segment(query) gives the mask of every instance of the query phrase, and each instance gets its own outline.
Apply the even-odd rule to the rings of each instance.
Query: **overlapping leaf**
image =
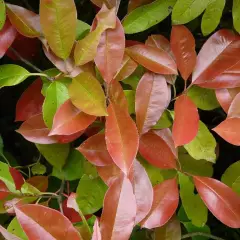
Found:
[[[100,230],[99,223],[98,219],[95,220],[93,231],[94,229],[93,233],[92,240],[101,240],[102,238],[101,239],[101,234]]]
[[[232,10],[233,18],[233,23],[235,28],[238,32],[239,34],[240,30],[240,19],[239,15],[240,3],[238,0],[233,0],[233,6]]]
[[[119,167],[118,168],[116,164],[113,164],[105,166],[102,167],[98,166],[97,169],[98,173],[101,178],[105,183],[107,186],[111,186],[112,183],[116,177],[118,177],[121,173],[121,171]]]
[[[4,228],[1,226],[0,227],[0,232],[5,239],[8,240],[22,240],[22,239],[10,233]]]
[[[0,5],[1,3],[0,18],[0,29],[1,31],[5,23],[6,19],[6,7],[4,1],[5,0],[1,0]]]
[[[240,116],[239,106],[240,102],[240,94],[238,93],[234,98],[229,108],[228,113],[228,118],[236,118],[234,117],[239,118]]]
[[[20,190],[25,181],[22,175],[16,168],[10,167],[9,166],[9,171],[13,179],[15,184],[16,190]]]

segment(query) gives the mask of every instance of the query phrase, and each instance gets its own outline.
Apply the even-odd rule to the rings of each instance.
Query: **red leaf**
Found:
[[[15,29],[11,24],[9,20],[7,19],[5,23],[3,28],[1,29],[0,34],[0,58],[2,58],[5,54],[9,47],[11,46],[15,39],[17,35],[17,31]]]
[[[174,107],[175,114],[173,126],[173,130],[172,130],[174,142],[176,147],[186,144],[193,140],[196,135],[197,135],[199,122],[199,117],[197,108],[190,98],[189,97],[185,95],[181,95],[176,101]]]
[[[135,45],[126,49],[127,54],[137,62],[149,70],[156,73],[165,74],[178,74],[177,72],[177,68],[176,64],[172,58],[168,53],[161,49],[159,49],[155,47],[146,46],[142,44],[138,44],[140,45]]]
[[[32,177],[26,180],[26,182],[30,184],[36,188],[41,192],[46,192],[48,188],[48,177],[46,176],[35,176],[33,177]]]
[[[42,86],[42,82],[40,78],[36,80],[23,92],[23,93],[17,103],[16,110],[16,117],[15,121],[25,121],[34,116],[35,115],[40,114],[42,111],[42,107],[44,99],[43,95],[41,93]]]
[[[226,141],[234,145],[239,146],[240,146],[240,118],[229,118],[220,123],[218,126],[213,129],[212,130],[216,132],[219,135]]]
[[[0,232],[5,239],[8,240],[23,240],[18,237],[10,233],[4,228],[0,225]]]
[[[95,121],[96,117],[85,113],[80,110],[73,105],[70,99],[69,99],[60,106],[55,115],[53,120],[53,124],[51,132],[50,131],[49,136],[56,135],[72,135],[80,132],[81,131],[86,129],[89,125]]]
[[[97,66],[104,80],[108,83],[110,83],[113,79],[122,62],[125,48],[125,37],[124,30],[121,23],[119,19],[117,17],[116,26],[114,29],[107,29],[101,36],[101,38],[97,49],[97,53],[95,59],[96,66]]]
[[[171,36],[171,48],[175,56],[177,65],[183,79],[187,81],[187,80],[191,74],[196,64],[196,57],[195,44],[195,40],[192,34],[188,29],[188,28],[183,25],[176,25],[172,27]]]
[[[136,197],[137,211],[135,222],[135,224],[137,224],[143,220],[147,215],[151,209],[153,200],[153,191],[151,182],[145,169],[137,160],[135,160],[132,169],[130,173],[130,177],[129,178],[132,183],[133,187],[133,191]]]
[[[223,29],[224,30],[220,30],[211,36],[203,46],[201,50],[198,55],[195,70],[194,70],[192,79],[193,83],[207,88],[224,88],[240,86],[240,82],[239,78],[235,79],[225,79],[225,82],[221,78],[221,74],[228,70],[232,67],[239,62],[240,44],[240,37],[236,35],[231,31]],[[218,77],[218,79],[215,78]]]
[[[141,44],[141,42],[133,40],[126,40],[126,47],[131,47],[132,46]]]
[[[123,174],[113,182],[105,195],[103,211],[101,217],[100,225],[102,237],[102,240],[116,239],[127,240],[129,239],[133,229],[135,223],[136,209],[136,201],[133,192],[132,184],[128,178]]]
[[[98,219],[96,218],[94,225],[93,230],[92,240],[102,240],[101,234],[100,230],[99,223]]]
[[[78,138],[86,132],[83,131],[85,130],[81,131],[71,135],[55,135],[56,138],[58,142],[64,144],[64,143],[68,143],[72,142]]]
[[[141,136],[140,140],[139,149],[140,154],[150,163],[155,166],[159,168],[167,169],[171,169],[176,168],[176,162],[175,157],[172,151],[168,145],[164,140],[164,139],[152,131],[149,132]]]
[[[40,205],[34,205],[28,204],[15,208],[16,215],[19,222],[27,236],[29,240],[34,240],[38,239],[51,240],[55,239],[60,240],[81,240],[79,234],[68,219],[59,212],[50,208],[45,207]]]
[[[34,143],[45,144],[51,144],[56,143],[58,142],[55,136],[48,136],[48,135],[50,131],[46,126],[43,120],[42,114],[40,114],[32,117],[25,121],[17,131],[19,133],[27,140]]]
[[[136,94],[136,101],[135,105],[136,113],[136,120],[139,133],[143,134],[153,127],[160,118],[162,114],[169,104],[170,101],[169,96],[168,88],[165,77],[161,75],[159,75],[152,73],[148,72],[143,75],[137,87]]]
[[[152,208],[150,212],[146,218],[142,221],[141,225],[142,227],[150,229],[160,227],[167,223],[168,221],[173,215],[178,207],[179,197],[178,185],[176,180],[175,178],[173,179],[167,180],[162,183],[155,186],[154,189],[154,196]]]
[[[112,165],[109,165],[101,167],[98,166],[97,169],[99,175],[106,185],[109,186],[111,185],[113,180],[121,174],[121,170],[114,164],[110,164]]]
[[[78,147],[77,150],[79,150],[85,157],[88,161],[97,166],[104,166],[108,165],[113,164],[113,161],[107,150],[107,148],[105,138],[105,134],[101,133],[97,133],[99,134],[94,135],[89,138]]]
[[[240,111],[239,107],[240,101],[240,94],[238,93],[234,98],[229,108],[228,113],[228,118],[232,118],[236,117],[236,118],[240,117]]]
[[[108,115],[106,118],[106,143],[108,151],[113,160],[120,169],[126,174],[127,174],[130,169],[135,158],[137,153],[139,143],[139,139],[137,129],[135,124],[128,113],[120,108],[116,105],[112,103],[108,107]]]
[[[12,167],[9,167],[9,171],[13,179],[15,184],[16,190],[20,190],[25,181],[21,173],[16,169]]]
[[[216,218],[217,218],[223,223],[228,226],[232,228],[240,228],[240,198],[231,188],[219,181],[211,178],[205,177],[196,177],[195,175],[194,180],[195,185],[200,196],[208,208]]]
[[[4,182],[0,180],[0,200],[1,200],[7,197],[10,193],[9,189],[7,187]]]

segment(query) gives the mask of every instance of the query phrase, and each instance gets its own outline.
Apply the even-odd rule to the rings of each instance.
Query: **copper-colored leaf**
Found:
[[[9,167],[9,171],[13,179],[15,184],[16,190],[20,190],[25,181],[21,173],[16,169],[12,167]]]
[[[0,232],[5,239],[8,240],[22,240],[22,239],[10,233],[4,228],[1,226],[0,227]]]
[[[102,236],[102,240],[117,239],[128,240],[132,232],[134,226],[136,213],[136,202],[134,194],[132,185],[130,181],[127,177],[123,174],[113,182],[109,188],[105,196],[104,203],[103,211],[101,217],[100,226]]]
[[[121,170],[117,166],[116,164],[113,164],[105,166],[102,167],[98,166],[97,169],[99,175],[106,185],[109,186],[111,185],[112,181],[121,174]]]
[[[158,34],[159,35],[152,35],[148,37],[145,43],[145,44],[149,46],[154,47],[161,49],[165,51],[171,55],[173,58],[173,55],[170,44],[169,40],[162,35]]]
[[[148,72],[144,74],[139,83],[136,92],[136,101],[135,105],[136,113],[136,120],[139,133],[143,134],[147,132],[151,127],[155,125],[160,118],[162,114],[167,107],[170,101],[169,96],[168,89],[165,77],[163,75],[159,75],[152,73]]]
[[[170,218],[172,217],[176,210],[178,206],[179,198],[179,194],[177,182],[175,178],[173,179],[167,180],[162,183],[155,186],[154,189],[154,195],[152,208],[147,217],[141,222],[141,226],[150,229],[163,226],[163,225],[167,223]]]
[[[221,79],[221,74],[230,69],[239,62],[240,44],[240,37],[236,35],[232,32],[224,29],[220,30],[211,36],[203,46],[201,50],[198,55],[195,70],[194,70],[192,79],[193,83],[208,88],[224,88],[240,86],[240,82],[239,78],[233,79]],[[216,79],[217,76],[220,79]]]
[[[183,79],[187,80],[191,74],[196,64],[195,40],[192,34],[188,29],[188,28],[183,25],[175,25],[172,27],[171,36],[171,48],[175,56],[177,65]]]
[[[228,226],[234,228],[240,228],[240,198],[231,188],[219,181],[211,178],[205,177],[194,177],[194,182],[198,192],[200,196],[211,212],[217,218],[223,223]]]
[[[137,0],[130,0],[128,6],[128,12],[130,12],[137,8],[138,7],[142,6],[143,5],[149,4],[150,3],[154,1],[152,0],[139,0],[141,1]]]
[[[173,126],[173,130],[172,130],[174,142],[176,147],[186,144],[193,140],[196,135],[197,135],[199,124],[199,117],[197,108],[190,98],[189,97],[185,95],[181,95],[176,101],[174,107],[175,114]]]
[[[0,180],[0,200],[1,200],[8,196],[10,192],[9,190],[3,181]]]
[[[135,45],[126,49],[127,54],[137,62],[149,70],[156,73],[165,74],[178,74],[177,71],[177,67],[175,62],[171,56],[165,51],[156,47],[146,46],[142,44],[138,44],[140,45]]]
[[[80,236],[76,229],[73,226],[69,220],[59,212],[53,209],[49,208],[39,205],[34,205],[28,204],[19,207],[15,207],[16,216],[21,226],[28,237],[29,240],[43,239],[48,240],[54,240],[52,239],[61,240],[81,240]]]
[[[90,137],[77,148],[85,157],[85,158],[93,164],[97,166],[104,166],[108,165],[113,164],[113,161],[107,150],[107,148],[105,138],[105,134],[101,133],[99,133]]]
[[[102,240],[101,234],[100,230],[99,223],[98,219],[96,218],[94,225],[93,230],[92,240]]]
[[[71,208],[67,206],[68,198],[66,198],[63,202],[62,204],[63,210],[64,215],[73,223],[81,222],[82,220],[78,212],[72,208]]]
[[[112,9],[111,8],[115,7],[120,4],[120,0],[91,0],[91,2],[95,4],[95,5],[100,8],[105,4],[108,8]]]
[[[35,115],[40,114],[42,111],[42,107],[44,99],[43,95],[41,93],[42,86],[42,82],[41,79],[37,79],[24,91],[17,103],[16,110],[16,121],[25,121],[31,117]]]
[[[106,119],[106,142],[108,151],[113,160],[120,169],[126,174],[127,174],[130,169],[135,158],[137,153],[139,143],[139,139],[137,129],[135,124],[128,113],[120,108],[116,105],[112,103],[108,107],[108,113],[109,115]]]
[[[240,94],[238,93],[234,98],[229,108],[228,113],[228,118],[235,118],[233,117],[239,118],[240,116]]]
[[[48,136],[48,135],[50,131],[46,126],[43,120],[42,114],[40,114],[32,117],[25,121],[17,131],[19,133],[27,140],[31,142],[42,144],[50,144],[57,143],[57,141],[56,137],[52,136]]]
[[[84,134],[85,130],[81,130],[83,131],[80,131],[74,134],[68,135],[54,135],[59,143],[68,143],[72,142],[78,138],[82,135]]]
[[[30,184],[36,188],[41,192],[46,192],[48,188],[48,177],[46,176],[35,176],[33,177],[32,177],[26,180],[26,182]]]

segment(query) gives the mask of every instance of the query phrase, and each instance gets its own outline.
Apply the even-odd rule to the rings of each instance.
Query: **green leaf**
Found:
[[[82,212],[84,215],[89,214],[91,214],[99,210],[103,205],[103,201],[105,194],[107,190],[107,187],[100,177],[95,178],[91,178],[86,175],[84,175],[81,179],[77,188],[77,201],[79,208]]]
[[[208,129],[206,125],[203,122],[199,121],[199,129],[196,137],[189,143],[183,146],[194,159],[199,160],[203,159],[214,163],[216,162],[216,156],[215,149],[217,144],[215,139]]]
[[[22,82],[28,77],[31,75],[27,70],[20,66],[11,64],[7,64],[5,65],[1,65],[0,68],[0,88],[7,86],[13,86],[18,84]]]
[[[240,0],[233,0],[233,6],[232,11],[233,19],[233,23],[234,27],[239,34],[240,32],[240,13],[239,15],[240,9]]]
[[[173,9],[172,16],[172,23],[175,24],[184,24],[189,22],[197,17],[205,10],[208,5],[212,0],[178,0]]]
[[[208,5],[203,15],[201,25],[202,32],[204,36],[206,36],[213,32],[217,27],[220,22],[225,4],[226,1],[224,0],[214,0]]]
[[[2,180],[6,185],[11,192],[17,192],[19,191],[16,191],[16,190],[14,181],[9,171],[9,166],[6,164],[2,162],[0,162],[0,180]]]
[[[201,232],[210,234],[211,233],[210,228],[206,225],[205,225],[202,227],[198,227],[194,225],[190,222],[185,222],[187,223],[183,223],[184,226],[188,232],[188,233]],[[191,240],[206,240],[210,239],[207,237],[199,236],[195,236],[191,238],[193,239]]]
[[[204,226],[207,220],[207,216],[208,212],[207,207],[206,207],[198,194],[194,194],[194,185],[190,178],[187,176],[179,172],[180,194],[183,206],[186,213],[188,217],[191,221],[194,226],[200,227]]]
[[[123,22],[123,26],[126,34],[131,34],[141,32],[157,24],[163,20],[171,13],[172,9],[176,2],[176,0],[157,0],[152,3],[139,7],[134,10],[127,15]]]
[[[234,191],[240,195],[240,178],[239,176],[233,184],[232,183],[232,188]]]
[[[172,119],[168,110],[165,110],[160,118],[157,122],[156,125],[153,126],[153,129],[161,129],[168,128],[172,126]]]
[[[9,230],[7,231],[15,235],[23,240],[28,240],[28,238],[23,230],[16,217],[14,218],[13,219],[8,226],[7,230]]]
[[[86,23],[80,20],[77,20],[76,36],[76,40],[80,40],[84,38],[90,31],[90,25],[89,25]]]
[[[43,104],[43,118],[45,123],[47,127],[51,129],[53,123],[53,119],[56,112],[59,107],[68,99],[69,99],[68,90],[66,86],[62,83],[58,81],[55,81],[51,83],[46,92],[46,97]]]
[[[62,168],[64,165],[68,156],[70,148],[69,144],[50,144],[48,145],[36,144],[36,146],[40,152],[50,164],[58,169],[62,169]]]
[[[0,7],[1,5],[0,10],[0,30],[2,29],[5,23],[6,17],[6,7],[4,1],[5,0],[0,0]]]
[[[135,112],[135,91],[131,90],[124,90],[124,93],[126,97],[128,104],[128,108],[129,114],[134,114]]]
[[[199,109],[206,110],[212,110],[216,108],[220,107],[220,106],[217,100],[215,92],[213,89],[208,89],[199,87],[195,85],[194,85],[188,90],[187,94]]]
[[[69,94],[73,104],[84,112],[91,115],[100,116],[105,116],[107,115],[106,104],[105,95],[100,83],[99,82],[95,77],[90,74],[92,73],[84,72],[80,73],[77,77],[73,78],[72,84],[69,87]]]
[[[46,172],[46,166],[40,163],[38,163],[34,165],[31,169],[33,175],[44,175]]]

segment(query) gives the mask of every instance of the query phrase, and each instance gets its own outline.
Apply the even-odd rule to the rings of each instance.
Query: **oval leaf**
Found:
[[[102,167],[98,166],[97,169],[98,173],[101,178],[105,183],[107,186],[111,186],[112,182],[117,177],[121,174],[121,170],[118,168],[116,164],[113,164],[105,166]]]
[[[235,118],[233,117],[239,118],[240,116],[239,106],[240,102],[240,94],[238,93],[234,98],[229,108],[228,113],[228,118]]]
[[[48,188],[48,177],[46,176],[35,176],[33,177],[32,177],[26,180],[26,182],[30,184],[36,188],[41,192],[46,192]]]
[[[25,181],[21,173],[16,169],[12,167],[9,167],[9,171],[13,179],[15,184],[16,190],[20,190]]]
[[[0,182],[0,200],[1,200],[7,197],[10,193],[9,189],[7,187],[3,181],[1,179]]]
[[[0,227],[0,232],[5,239],[8,240],[22,240],[22,239],[10,233],[4,228],[1,226]]]

